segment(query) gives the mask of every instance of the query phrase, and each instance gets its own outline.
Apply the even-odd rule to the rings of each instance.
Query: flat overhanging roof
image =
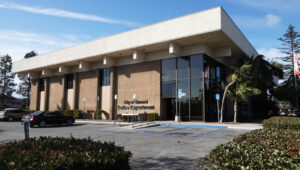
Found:
[[[26,73],[34,71],[40,71],[46,68],[50,68],[52,69],[67,65],[68,66],[76,65],[80,62],[101,62],[104,57],[114,59],[119,59],[133,54],[133,51],[138,50],[146,54],[155,51],[168,49],[171,42],[181,47],[186,47],[199,44],[204,44],[212,50],[227,47],[231,47],[231,57],[237,57],[248,56],[246,57],[256,56],[258,53],[226,13],[221,7],[217,7],[211,9],[173,19],[121,33],[96,40],[60,50],[26,59],[21,60],[13,63],[12,71],[15,73]]]

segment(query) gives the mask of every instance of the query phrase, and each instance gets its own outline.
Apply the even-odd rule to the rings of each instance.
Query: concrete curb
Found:
[[[243,125],[212,125],[198,124],[194,124],[176,123],[162,123],[158,122],[157,124],[161,126],[165,126],[180,127],[203,128],[213,128],[230,129],[248,130],[253,130],[262,129],[262,126],[258,125],[260,124],[251,125],[247,124]],[[109,124],[114,125],[112,124],[119,125],[132,125],[132,123],[122,122],[107,121],[107,122],[102,121],[84,120],[77,120],[74,122],[79,123],[97,124]]]
[[[183,124],[162,124],[162,123],[158,125],[162,126],[166,126],[181,127],[191,127],[206,128],[219,128],[226,129],[229,127],[227,126],[221,126],[207,125],[197,125]]]

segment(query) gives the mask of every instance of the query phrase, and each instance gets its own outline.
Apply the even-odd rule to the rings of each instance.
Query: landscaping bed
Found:
[[[132,155],[130,151],[125,151],[123,147],[116,146],[114,143],[103,142],[96,142],[89,139],[60,138],[58,137],[54,138],[48,137],[42,137],[38,138],[32,138],[16,142],[12,142],[0,147],[0,169],[71,169],[104,169],[108,170],[119,169],[130,169],[129,163],[129,159]]]
[[[292,117],[280,116],[281,117],[277,116],[279,117],[273,117],[269,119],[263,121],[263,128],[266,129],[287,129],[296,130],[300,130],[300,118],[296,117]]]
[[[237,137],[233,139],[233,140],[226,144],[219,145],[208,154],[205,159],[207,164],[214,169],[261,169],[300,169],[300,130],[293,130],[292,127],[295,127],[298,118],[287,118],[275,117],[277,118],[272,118],[264,122],[264,129],[256,130],[250,132]],[[288,125],[290,122],[294,122],[292,126]]]

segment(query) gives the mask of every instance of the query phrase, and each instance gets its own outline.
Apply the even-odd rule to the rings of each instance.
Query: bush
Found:
[[[275,131],[270,129],[263,129],[259,130],[255,130],[235,138],[230,142],[226,144],[219,145],[206,156],[206,163],[214,169],[280,169],[295,169],[300,168],[300,131],[296,130],[285,130],[279,129]]]
[[[63,110],[62,113],[63,115],[67,116],[68,114],[68,110]]]
[[[100,109],[97,109],[95,113],[95,114],[94,118],[97,119],[102,119],[102,115],[105,115],[105,118],[108,119],[109,119],[109,113],[104,110]]]
[[[148,121],[153,121],[158,120],[158,113],[148,113]]]
[[[268,129],[287,129],[296,130],[300,130],[300,118],[294,117],[273,117],[269,119],[263,121],[263,128]]]
[[[41,137],[39,138],[31,138],[16,142],[12,142],[5,145],[4,147],[0,148],[0,169],[71,169],[112,169],[130,169],[129,164],[129,159],[132,155],[130,151],[125,151],[123,147],[116,146],[114,143],[100,142],[95,142],[90,139],[78,139],[70,138],[72,139],[62,138]]]
[[[94,119],[102,119],[101,114],[102,116],[102,110],[98,109],[95,111]]]
[[[74,118],[77,119],[82,119],[83,115],[82,117],[82,111],[78,109],[74,109],[73,114],[74,114]]]

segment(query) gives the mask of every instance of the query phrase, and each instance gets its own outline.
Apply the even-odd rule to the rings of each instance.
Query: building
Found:
[[[154,112],[159,114],[161,120],[176,120],[180,117],[184,120],[200,120],[205,121],[216,120],[216,95],[221,93],[221,83],[230,72],[240,58],[256,56],[257,52],[222,8],[217,7],[211,9],[136,29],[49,53],[19,61],[13,63],[13,73],[26,74],[32,77],[30,108],[36,110],[47,110],[80,109],[84,111],[102,109],[110,113],[110,119],[114,119],[114,114]],[[231,113],[233,106],[228,100],[226,110]]]

